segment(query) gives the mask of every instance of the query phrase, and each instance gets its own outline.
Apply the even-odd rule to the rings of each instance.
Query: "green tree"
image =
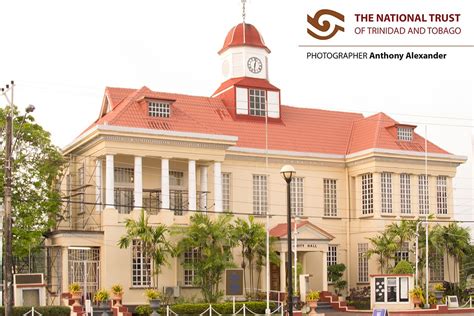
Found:
[[[409,241],[415,236],[416,228],[416,221],[409,221],[404,219],[399,223],[392,223],[386,228],[386,232],[391,235],[395,237],[395,239],[398,244],[398,251],[401,251],[405,242]]]
[[[24,116],[18,116],[18,112],[15,107],[15,112],[13,124],[14,139],[12,181],[12,216],[14,220],[12,229],[13,237],[13,255],[20,259],[28,256],[30,250],[39,246],[43,239],[43,234],[55,225],[60,212],[61,199],[57,184],[57,180],[61,173],[65,162],[59,149],[51,143],[50,134],[37,124],[31,114]],[[0,109],[0,124],[3,132],[6,122],[7,109]],[[4,196],[4,168],[0,169],[0,195]],[[1,165],[5,165],[5,150],[1,150]],[[3,145],[5,135],[1,134]]]
[[[193,267],[195,274],[194,284],[200,287],[203,297],[206,302],[215,302],[224,294],[219,288],[219,284],[226,269],[234,266],[232,252],[232,248],[236,246],[235,236],[233,233],[234,229],[231,223],[232,217],[228,214],[219,216],[214,219],[205,214],[197,213],[192,216],[190,226],[181,231],[184,235],[183,239],[178,244],[178,252],[182,253],[191,249],[199,249],[200,256],[198,260],[193,263]]]
[[[368,250],[367,255],[369,258],[373,255],[378,255],[378,262],[380,266],[380,272],[385,274],[388,270],[389,259],[393,259],[395,251],[397,250],[398,245],[393,235],[388,233],[386,231],[381,234],[374,237],[368,238],[372,245],[372,248]]]
[[[328,266],[327,270],[328,272],[328,279],[332,281],[334,284],[335,291],[337,295],[341,295],[342,294],[342,290],[346,287],[347,283],[347,281],[343,280],[342,279],[345,269],[346,271],[346,267],[344,264],[340,263],[341,264],[335,264]]]
[[[159,224],[155,226],[151,226],[149,223],[149,216],[144,213],[146,212],[142,209],[138,220],[128,218],[125,223],[125,227],[128,232],[120,238],[117,244],[121,248],[128,248],[134,240],[139,240],[146,260],[152,260],[153,264],[153,286],[158,289],[158,277],[161,271],[162,266],[168,263],[168,257],[175,254],[175,249],[168,239],[169,235],[169,230],[165,225]]]

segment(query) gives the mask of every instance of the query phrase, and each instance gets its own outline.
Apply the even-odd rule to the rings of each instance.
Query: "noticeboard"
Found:
[[[243,275],[244,272],[243,269],[228,269],[226,270],[225,271],[225,295],[230,296],[240,296],[244,294]]]

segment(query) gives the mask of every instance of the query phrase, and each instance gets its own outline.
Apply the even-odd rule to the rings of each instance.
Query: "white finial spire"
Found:
[[[242,4],[242,16],[243,22],[245,25],[245,19],[246,15],[245,8],[246,0],[241,0]]]

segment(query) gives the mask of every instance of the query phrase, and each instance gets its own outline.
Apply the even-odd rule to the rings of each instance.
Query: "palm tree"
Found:
[[[416,222],[414,221],[408,221],[404,219],[399,223],[401,224],[395,223],[393,223],[388,226],[387,231],[388,233],[392,235],[397,239],[398,245],[398,250],[401,251],[405,242],[410,240],[415,236],[416,226]]]
[[[254,222],[254,216],[249,216],[248,222],[247,220],[241,218],[237,218],[235,226],[235,234],[241,246],[242,260],[243,261],[242,266],[244,269],[244,276],[245,274],[245,259],[247,260],[249,271],[250,291],[251,295],[255,295],[254,276],[254,263],[256,267],[259,271],[259,264],[262,264],[261,254],[266,255],[266,230],[263,224]],[[258,262],[254,262],[256,258]]]
[[[182,230],[184,237],[178,244],[178,252],[182,253],[190,249],[199,249],[199,259],[193,263],[193,267],[195,274],[194,284],[200,287],[203,297],[206,302],[215,302],[224,294],[219,289],[219,285],[222,279],[222,275],[226,269],[234,266],[232,254],[232,249],[236,244],[235,237],[231,223],[232,217],[228,214],[219,216],[213,220],[207,214],[196,213],[191,218],[190,226]]]
[[[168,255],[174,255],[175,250],[171,243],[168,241],[167,236],[169,234],[169,230],[165,225],[159,224],[153,227],[149,223],[149,216],[145,214],[145,212],[142,208],[139,220],[130,219],[126,219],[125,226],[127,233],[120,238],[117,244],[121,248],[129,248],[130,244],[135,240],[139,240],[146,261],[151,259],[153,263],[153,273],[154,277],[153,282],[154,287],[158,289],[158,276],[161,271],[161,267],[165,264],[168,264]]]
[[[373,248],[369,249],[367,253],[369,259],[373,254],[378,255],[378,260],[380,267],[381,273],[384,273],[384,267],[386,267],[385,272],[388,272],[388,261],[393,258],[393,256],[396,250],[398,245],[394,239],[394,235],[384,232],[382,234],[374,237],[368,238],[372,244]]]

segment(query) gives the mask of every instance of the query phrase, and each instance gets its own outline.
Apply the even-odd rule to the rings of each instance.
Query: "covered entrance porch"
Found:
[[[328,291],[327,268],[327,259],[328,245],[335,237],[307,220],[301,220],[296,222],[296,231],[294,221],[291,225],[292,231],[292,248],[293,253],[292,257],[293,279],[295,276],[295,263],[294,259],[295,251],[295,238],[296,242],[297,270],[298,274],[309,274],[309,288],[315,290],[324,291]],[[274,244],[274,250],[279,253],[280,259],[280,266],[272,264],[270,270],[270,289],[273,291],[286,292],[287,285],[286,282],[287,260],[287,224],[283,223],[275,226],[270,231],[271,236],[278,239]]]

